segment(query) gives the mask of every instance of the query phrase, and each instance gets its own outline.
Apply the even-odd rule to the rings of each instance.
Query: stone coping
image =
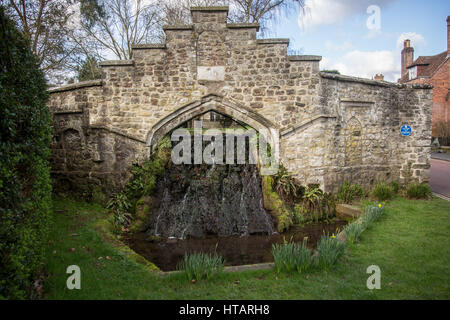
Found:
[[[51,88],[48,89],[48,92],[53,93],[59,92],[68,91],[81,88],[97,86],[102,86],[103,83],[101,79],[97,79],[99,80],[94,80],[84,81],[76,83],[65,85],[59,87]]]
[[[319,119],[329,119],[327,118],[334,119],[338,117],[335,115],[321,114],[319,114],[301,123],[294,126],[292,126],[280,132],[280,136],[283,137],[288,135],[296,131],[301,129],[306,126],[313,123],[314,122]]]
[[[290,40],[291,39],[285,38],[270,38],[266,39],[257,39],[257,43],[260,44],[289,44]]]
[[[260,27],[260,24],[258,23],[229,23],[225,25],[228,26],[226,27],[232,29],[247,28],[257,28],[258,31]]]
[[[131,48],[134,50],[145,49],[166,49],[166,44],[164,43],[151,43],[147,44],[133,44]]]
[[[224,267],[223,271],[226,272],[239,272],[243,271],[260,270],[266,270],[274,268],[274,264],[273,262],[270,262],[266,263],[250,264],[246,265],[226,266]],[[168,275],[180,273],[181,271],[176,270],[174,271],[169,271],[163,272],[165,271],[159,271],[158,273],[162,276],[168,276]]]
[[[405,88],[422,89],[432,89],[434,86],[427,84],[416,84],[408,85],[385,81],[380,81],[362,78],[331,73],[325,72],[320,72],[320,77],[324,78],[343,81],[360,83],[385,87]]]
[[[227,11],[227,12],[229,11],[229,7],[227,6],[195,6],[190,8],[191,13],[193,11]]]
[[[133,66],[134,64],[134,60],[105,60],[107,61],[103,61],[99,62],[99,66]]]
[[[291,55],[293,56],[288,56],[288,60],[291,61],[320,61],[322,60],[322,56],[312,55]]]
[[[191,30],[193,29],[193,25],[192,24],[190,25],[167,25],[163,26],[163,29],[164,31],[169,30]]]

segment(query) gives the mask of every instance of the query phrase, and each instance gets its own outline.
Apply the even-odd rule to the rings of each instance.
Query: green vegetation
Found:
[[[296,179],[292,177],[284,166],[280,166],[279,170],[273,179],[273,183],[275,191],[281,196],[288,198],[290,197],[295,198],[299,196],[298,191],[300,189],[299,184]]]
[[[140,165],[134,164],[131,170],[132,176],[122,192],[113,195],[107,205],[107,208],[111,210],[114,216],[112,222],[115,234],[120,234],[123,230],[138,231],[145,223],[150,212],[150,205],[146,206],[145,210],[139,210],[139,206],[147,202],[151,202],[151,197],[154,193],[156,188],[157,179],[164,174],[164,167],[168,164],[170,159],[171,145],[170,138],[166,136],[161,139],[155,148],[155,150],[150,159]]]
[[[222,272],[208,281],[187,282],[185,273],[175,273],[163,277],[154,272],[149,272],[149,268],[128,258],[121,250],[103,239],[94,228],[95,222],[104,220],[106,212],[101,206],[68,200],[57,200],[54,204],[55,225],[52,231],[45,264],[48,277],[45,283],[46,298],[51,299],[450,299],[450,275],[447,271],[450,263],[450,248],[441,244],[447,242],[450,229],[450,202],[435,198],[430,201],[405,199],[398,197],[384,206],[386,212],[383,218],[362,233],[360,242],[346,247],[346,251],[337,264],[325,273],[317,269],[309,269],[305,272],[277,273],[273,270],[262,270],[239,272]],[[81,290],[67,290],[66,285],[66,267],[73,264],[80,266],[82,274]],[[381,290],[370,290],[366,288],[367,267],[374,264],[378,265],[382,273]]]
[[[386,182],[382,182],[377,184],[373,187],[371,194],[376,200],[383,201],[390,200],[394,197],[395,193],[394,189],[391,185],[384,183]]]
[[[314,221],[325,220],[329,220],[335,216],[335,199],[334,195],[323,192],[318,185],[311,185],[303,186],[281,165],[278,172],[275,176],[262,176],[262,189],[264,201],[264,207],[271,212],[277,223],[278,232],[283,232],[287,230],[294,224],[302,224]]]
[[[48,96],[46,84],[43,73],[39,70],[38,62],[30,50],[26,39],[4,12],[4,8],[0,7],[0,159],[0,298],[18,299],[36,297],[37,292],[32,289],[32,283],[37,279],[42,267],[43,258],[50,221],[51,193],[48,158],[51,139],[51,116],[46,104]]]
[[[307,246],[307,239],[304,239],[302,244],[298,243],[290,242],[286,242],[282,244],[272,244],[272,254],[274,258],[274,263],[277,273],[284,271],[290,272],[295,270],[299,273],[305,272],[311,266],[312,262],[311,250]]]
[[[379,220],[383,215],[384,211],[383,207],[380,203],[378,206],[374,205],[366,207],[365,213],[361,216],[361,220],[364,226],[364,228],[369,228],[372,224],[373,223]]]
[[[431,198],[432,193],[430,188],[429,185],[425,184],[412,184],[407,186],[407,195],[409,198],[418,199],[427,199]]]
[[[347,237],[347,241],[351,244],[355,243],[361,234],[365,229],[365,228],[361,220],[357,220],[350,223],[345,226],[343,231]]]
[[[383,205],[379,204],[377,205],[369,205],[365,207],[365,213],[357,220],[350,223],[344,227],[344,232],[347,238],[347,241],[351,244],[355,243],[358,239],[363,231],[371,226],[372,223],[378,221],[383,214],[384,210]]]
[[[342,186],[340,188],[336,197],[338,202],[341,203],[351,204],[354,200],[360,199],[364,195],[364,191],[361,185],[357,184],[352,184],[348,182],[344,182]]]
[[[321,269],[325,270],[329,270],[338,260],[344,253],[345,249],[345,242],[340,240],[335,236],[323,235],[319,241],[317,245],[317,249],[318,255],[317,260],[317,264]]]
[[[273,178],[270,176],[262,176],[262,190],[264,203],[264,207],[271,213],[275,220],[278,232],[282,232],[288,229],[293,223],[293,215],[285,203],[280,197],[273,189]]]
[[[193,280],[210,279],[214,276],[222,272],[224,267],[224,259],[215,252],[214,254],[199,252],[200,253],[186,254],[183,259],[178,265],[177,269],[181,271],[186,275],[187,279],[191,281]]]

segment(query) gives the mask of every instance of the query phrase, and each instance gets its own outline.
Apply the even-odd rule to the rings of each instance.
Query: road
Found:
[[[431,164],[430,177],[430,185],[433,192],[443,195],[450,198],[450,162],[442,160],[434,159],[430,159]]]

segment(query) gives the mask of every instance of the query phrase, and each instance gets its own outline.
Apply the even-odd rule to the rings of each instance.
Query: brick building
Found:
[[[447,18],[447,50],[439,54],[432,56],[420,56],[414,60],[414,49],[410,45],[410,40],[405,40],[403,49],[401,53],[401,77],[397,82],[410,84],[415,83],[431,84],[434,86],[433,95],[432,126],[432,133],[433,137],[440,137],[445,136],[445,129],[447,132],[447,137],[450,133],[450,58],[450,15]]]

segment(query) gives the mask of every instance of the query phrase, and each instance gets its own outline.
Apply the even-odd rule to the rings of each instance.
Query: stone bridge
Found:
[[[279,134],[281,163],[305,184],[320,184],[325,191],[335,192],[345,180],[368,186],[378,181],[428,181],[431,134],[432,86],[424,85],[404,85],[319,72],[320,56],[301,55],[287,56],[288,39],[257,39],[258,24],[227,24],[228,7],[191,7],[192,25],[165,26],[166,43],[133,45],[133,60],[101,61],[102,79],[78,83],[50,89],[51,96],[49,105],[54,115],[54,136],[52,150],[52,173],[56,186],[61,188],[84,189],[99,185],[106,191],[117,189],[128,179],[131,164],[142,161],[149,156],[151,148],[160,138],[183,122],[211,110],[244,122],[258,130],[265,128]],[[413,127],[410,137],[401,137],[400,128],[404,123]]]

